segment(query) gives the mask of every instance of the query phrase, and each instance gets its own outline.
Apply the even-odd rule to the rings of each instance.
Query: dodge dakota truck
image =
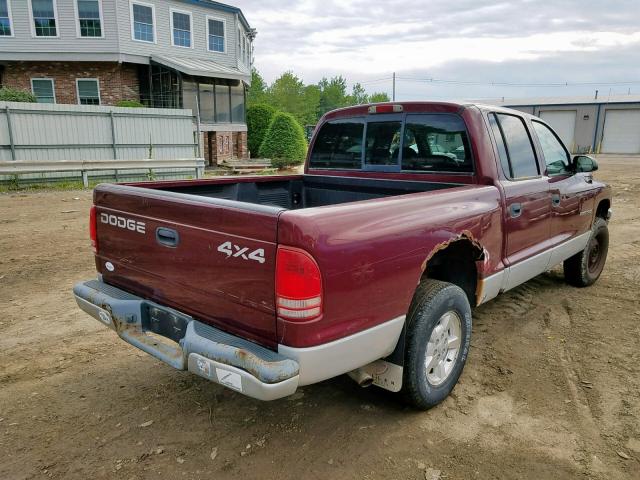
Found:
[[[473,308],[563,262],[566,282],[579,288],[593,284],[601,274],[607,256],[611,189],[593,178],[598,163],[590,156],[571,156],[555,132],[542,119],[517,111],[485,105],[435,102],[401,102],[350,107],[330,112],[321,119],[313,136],[303,174],[100,185],[95,188],[90,216],[90,232],[98,278],[74,285],[74,295],[80,308],[113,330],[127,342],[177,369],[186,370],[256,399],[273,400],[293,394],[298,388],[347,373],[362,386],[373,384],[396,393],[418,408],[427,409],[441,402],[455,387],[469,352]]]

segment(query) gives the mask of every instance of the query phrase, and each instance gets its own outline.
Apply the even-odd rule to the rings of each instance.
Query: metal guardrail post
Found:
[[[88,172],[87,170],[82,170],[81,172],[82,176],[82,180],[84,188],[88,188],[89,187]]]
[[[112,145],[114,160],[118,160],[117,151],[116,134],[115,127],[114,112],[110,110],[109,114],[110,118],[111,131],[112,141]]]
[[[12,124],[10,111],[10,107],[6,105],[5,110],[7,123],[11,154],[12,160],[16,161],[16,152],[14,140]]]

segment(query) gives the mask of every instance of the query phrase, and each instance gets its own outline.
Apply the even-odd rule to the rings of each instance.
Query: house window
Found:
[[[57,37],[57,23],[56,4],[55,0],[31,0],[31,9],[33,24],[33,31],[36,37]]]
[[[77,0],[77,7],[78,29],[80,37],[102,37],[101,3],[100,0]]]
[[[191,13],[182,11],[172,10],[171,13],[172,39],[173,45],[181,47],[190,48],[192,47],[191,16]]]
[[[155,16],[155,8],[152,4],[135,3],[131,3],[132,33],[134,40],[153,43],[155,42],[155,24],[154,20]]]
[[[208,51],[220,52],[224,53],[225,49],[225,24],[223,20],[215,19],[211,18],[207,18]]]
[[[53,79],[49,79],[43,78],[37,79],[33,78],[35,79],[31,79],[32,91],[38,103],[55,103],[55,90],[54,83]]]
[[[0,36],[13,36],[12,29],[11,13],[10,9],[9,0],[0,0]]]
[[[77,89],[78,103],[82,105],[100,105],[99,82],[97,79],[76,79]]]

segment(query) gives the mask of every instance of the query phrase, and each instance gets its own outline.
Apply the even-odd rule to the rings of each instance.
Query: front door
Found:
[[[591,173],[574,173],[571,167],[571,157],[555,132],[543,123],[534,120],[532,123],[545,164],[545,168],[549,183],[552,207],[551,214],[551,232],[550,236],[553,245],[558,245],[589,231],[593,214],[595,191],[591,186]]]
[[[516,115],[498,113],[490,115],[489,119],[497,144],[503,171],[506,178],[501,181],[505,197],[505,209],[506,257],[509,268],[509,274],[505,284],[505,289],[512,288],[545,271],[549,261],[548,241],[550,234],[550,221],[551,203],[548,179],[541,175],[541,171],[527,126],[523,118]]]

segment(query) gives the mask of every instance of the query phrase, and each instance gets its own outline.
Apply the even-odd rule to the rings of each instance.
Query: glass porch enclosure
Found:
[[[177,71],[158,64],[153,64],[145,68],[141,67],[139,75],[141,104],[154,108],[184,108],[191,109],[195,120],[199,112],[201,124],[219,124],[223,123],[244,124],[246,120],[246,88],[244,82],[238,80],[188,76]]]

